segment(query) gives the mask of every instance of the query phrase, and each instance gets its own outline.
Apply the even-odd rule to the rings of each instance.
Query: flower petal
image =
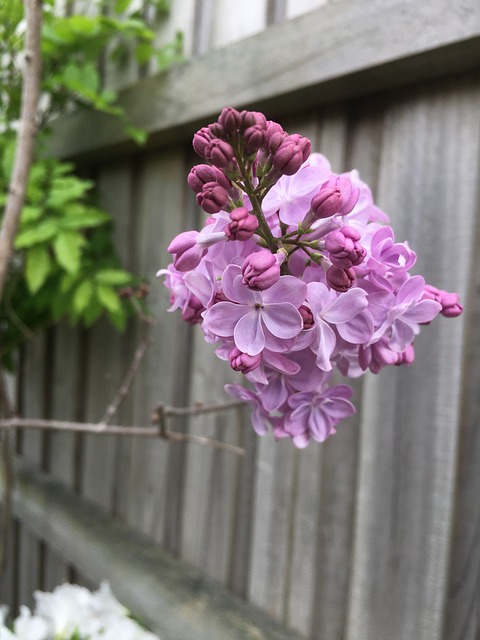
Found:
[[[242,317],[249,313],[250,309],[243,305],[239,305],[231,302],[223,301],[214,305],[205,313],[204,324],[209,331],[218,336],[227,337],[234,335],[234,331],[237,324]]]
[[[258,354],[265,348],[265,338],[262,326],[260,320],[260,315],[258,310],[252,310],[241,318],[237,323],[234,330],[234,340],[236,345],[239,350],[252,356]]]
[[[284,339],[292,338],[299,334],[303,328],[303,320],[297,308],[292,304],[285,302],[266,304],[261,311],[261,318],[268,330],[276,337]]]

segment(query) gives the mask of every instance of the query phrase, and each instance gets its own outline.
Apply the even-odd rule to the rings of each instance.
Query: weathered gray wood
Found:
[[[362,94],[477,66],[480,50],[480,6],[476,0],[438,0],[420,4],[415,0],[341,0],[288,22],[276,25],[253,37],[191,61],[157,77],[146,79],[122,95],[122,102],[134,123],[143,127],[152,135],[149,143],[153,145],[191,136],[196,127],[204,125],[228,103],[240,107],[252,105],[257,109],[265,109],[272,116],[291,110]],[[55,135],[50,146],[51,152],[60,157],[90,157],[95,161],[122,149],[133,148],[121,126],[114,120],[91,114],[73,114],[55,122]],[[252,69],[256,79],[252,83]]]
[[[168,150],[162,153],[147,156],[138,188],[138,199],[136,204],[135,259],[134,268],[150,278],[152,286],[148,301],[152,313],[158,321],[153,332],[154,343],[145,356],[142,367],[133,384],[133,419],[135,424],[149,424],[152,409],[162,402],[172,404],[176,384],[173,375],[177,358],[182,359],[181,352],[186,347],[181,319],[165,312],[169,305],[169,292],[154,276],[158,269],[167,265],[170,257],[166,249],[172,238],[181,231],[185,214],[185,180],[184,157],[182,150]],[[129,506],[128,521],[154,536],[158,540],[163,540],[165,535],[166,483],[169,445],[164,441],[145,442],[140,440],[130,444],[130,462],[126,470],[129,487],[128,500]]]
[[[191,444],[186,451],[185,472],[185,491],[182,526],[182,546],[181,557],[201,568],[209,575],[225,582],[227,579],[235,497],[238,459],[233,455],[216,451],[208,447],[200,447]],[[196,327],[191,365],[192,371],[190,402],[201,401],[208,404],[222,402],[222,398],[227,402],[228,398],[223,392],[223,384],[233,380],[234,376],[227,363],[219,362],[215,355],[212,345],[205,343],[202,331]],[[229,442],[238,443],[238,426],[236,412],[232,410],[227,412],[191,419],[188,431],[193,434],[204,435]]]
[[[453,484],[455,480],[457,431],[461,385],[461,353],[464,337],[464,319],[453,322],[440,320],[416,341],[418,361],[407,371],[384,371],[376,378],[368,378],[362,410],[361,448],[352,589],[348,638],[373,637],[435,639],[441,637],[453,508]],[[454,287],[463,293],[468,285],[473,244],[471,235],[477,192],[479,125],[476,106],[479,98],[478,84],[456,82],[431,85],[428,90],[395,96],[387,110],[383,137],[378,201],[392,214],[399,239],[408,236],[422,245],[418,267],[432,283],[445,288]],[[461,253],[455,252],[455,273],[439,251],[439,247],[462,247]],[[452,211],[462,211],[461,215],[452,216]]]
[[[211,46],[214,48],[220,48],[237,41],[243,40],[247,37],[262,31],[266,25],[266,0],[245,0],[240,3],[233,0],[215,0],[214,7],[213,18],[212,39]]]
[[[137,338],[131,325],[123,335],[117,331],[105,320],[90,332],[86,395],[85,418],[95,422],[102,418],[109,404],[117,393],[137,346]],[[82,488],[85,496],[102,506],[108,511],[124,515],[126,511],[125,500],[125,480],[124,467],[128,444],[120,438],[107,438],[100,443],[96,437],[85,437],[82,471]],[[132,268],[135,218],[132,181],[134,176],[131,163],[126,161],[116,163],[99,172],[97,182],[100,204],[112,215],[114,226],[114,238],[115,246],[123,265],[127,268]],[[132,422],[131,394],[122,403],[114,422],[128,424]]]
[[[56,328],[56,344],[53,385],[52,417],[61,420],[71,420],[75,418],[78,401],[77,395],[79,390],[78,369],[79,356],[78,343],[79,339],[78,332],[73,331],[71,327],[64,324]],[[69,486],[73,486],[75,465],[74,456],[76,438],[75,434],[59,433],[51,433],[50,438],[50,443],[48,455],[48,463],[49,471]]]
[[[299,15],[312,11],[332,1],[333,0],[287,0],[287,18],[292,18]]]
[[[146,622],[164,640],[255,640],[262,638],[273,640],[295,640],[299,637],[293,632],[285,630],[262,613],[229,593],[191,568],[165,553],[148,539],[89,505],[61,486],[35,472],[31,467],[21,472],[15,495],[15,509],[22,518],[27,518],[37,534],[48,538],[64,557],[68,558],[94,581],[108,579],[116,596]]]

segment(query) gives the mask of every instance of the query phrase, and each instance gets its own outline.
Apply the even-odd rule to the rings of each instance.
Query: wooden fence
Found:
[[[72,159],[98,180],[102,203],[115,215],[117,243],[127,267],[152,278],[150,301],[157,322],[152,345],[118,418],[124,424],[149,425],[151,409],[160,402],[180,406],[221,401],[223,384],[235,378],[227,365],[218,361],[198,330],[184,327],[179,317],[166,313],[168,293],[152,275],[170,260],[165,250],[173,235],[194,225],[198,213],[184,180],[195,159],[190,149],[191,135],[227,105],[263,110],[288,130],[310,136],[314,148],[328,156],[337,172],[356,167],[372,188],[379,206],[390,214],[398,239],[408,238],[419,253],[418,268],[431,284],[460,292],[466,311],[458,320],[439,319],[418,338],[414,366],[369,376],[355,384],[358,412],[328,442],[299,451],[287,442],[255,436],[243,409],[171,421],[175,429],[244,445],[245,457],[192,444],[107,436],[28,432],[17,435],[18,472],[5,598],[12,606],[30,602],[32,590],[72,579],[90,585],[109,578],[115,593],[166,640],[304,638],[311,640],[480,640],[480,441],[479,422],[480,346],[478,184],[480,159],[480,5],[477,0],[340,0],[328,3],[314,0],[175,0],[163,36],[182,28],[189,60],[166,74],[148,77],[127,88],[121,97],[134,122],[148,130],[151,140],[144,150],[135,149],[115,123],[96,115],[74,114],[57,123],[52,152]],[[105,325],[88,332],[74,332],[64,325],[34,341],[24,353],[16,390],[23,416],[97,421],[114,393],[141,336],[137,326],[118,337]],[[135,81],[133,70],[128,77],[114,78],[116,84]]]

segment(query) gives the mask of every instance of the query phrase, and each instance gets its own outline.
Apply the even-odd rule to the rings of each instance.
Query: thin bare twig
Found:
[[[189,415],[197,415],[229,410],[243,405],[239,402],[232,402],[223,404],[211,405],[204,405],[198,404],[191,407],[170,407],[161,405],[155,410],[152,421],[158,424],[158,427],[108,425],[104,423],[89,423],[12,417],[8,419],[0,420],[0,430],[19,428],[28,428],[32,429],[65,431],[103,435],[114,435],[161,438],[170,441],[183,441],[205,446],[208,446],[240,455],[244,455],[244,448],[203,436],[190,434],[173,431],[167,428],[166,418],[170,416],[175,417]]]
[[[128,369],[124,379],[114,398],[107,408],[104,415],[98,424],[103,425],[108,425],[115,414],[116,414],[121,403],[127,394],[133,379],[147,350],[152,343],[152,339],[150,333],[148,332],[136,350],[131,363]]]
[[[14,164],[0,234],[0,301],[2,297],[7,277],[9,263],[13,250],[14,241],[24,203],[30,169],[33,157],[37,127],[36,116],[40,90],[41,56],[40,44],[41,40],[42,8],[42,0],[25,0],[26,34],[25,42],[24,59],[25,68],[19,129]]]

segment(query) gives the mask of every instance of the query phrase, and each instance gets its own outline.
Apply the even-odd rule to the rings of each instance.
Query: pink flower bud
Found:
[[[245,207],[239,207],[231,211],[230,216],[231,221],[224,230],[226,235],[229,240],[237,240],[244,241],[251,238],[258,227],[258,221],[255,215],[251,214]]]
[[[295,174],[303,163],[309,156],[311,149],[311,144],[309,140],[297,134],[294,134],[287,137],[278,148],[273,157],[273,165],[277,170],[286,175],[291,175]]]
[[[205,151],[206,147],[212,139],[211,135],[207,127],[203,127],[194,135],[192,144],[195,151],[199,156],[205,158]]]
[[[351,287],[355,281],[355,273],[353,268],[343,269],[334,265],[333,265],[326,271],[326,276],[327,284],[333,289],[339,292],[344,292],[351,288]]]
[[[254,356],[249,355],[240,351],[236,346],[230,352],[228,356],[231,366],[233,370],[242,372],[244,374],[248,374],[259,366],[261,362],[261,353]]]
[[[205,157],[215,166],[221,169],[229,168],[233,168],[234,164],[234,154],[233,149],[229,143],[223,140],[217,139],[213,139],[207,146],[205,150]]]
[[[426,283],[422,298],[433,300],[441,304],[442,308],[440,312],[443,316],[449,318],[458,317],[463,311],[463,307],[459,302],[459,295],[456,293],[450,293],[444,290],[441,290],[431,285],[427,284]]]
[[[200,164],[193,167],[190,172],[187,179],[188,185],[195,193],[199,193],[203,188],[206,183],[215,182],[226,189],[230,189],[232,185],[228,178],[224,174],[224,173],[215,167],[204,164]]]
[[[403,365],[408,366],[412,364],[415,358],[415,353],[414,348],[411,343],[404,352],[398,354],[395,364],[397,366]]]
[[[333,216],[335,214],[340,210],[342,203],[342,196],[340,190],[335,187],[323,187],[314,197],[311,202],[311,210],[315,219],[321,219]]]
[[[237,110],[232,107],[225,107],[222,111],[218,119],[218,121],[223,128],[226,134],[231,134],[235,133],[240,126],[242,119],[240,114]]]
[[[188,231],[178,234],[172,241],[168,247],[167,251],[174,255],[174,266],[178,271],[183,272],[194,269],[200,262],[202,258],[207,252],[209,248],[197,244],[197,240],[200,235],[198,231]]]
[[[263,250],[250,254],[243,263],[242,268],[242,283],[246,285],[251,289],[260,291],[267,289],[277,282],[280,277],[280,266],[278,258],[268,250]]]
[[[225,188],[215,182],[209,182],[204,185],[201,192],[198,193],[196,197],[196,201],[201,208],[208,213],[212,214],[217,213],[225,207],[230,199]]]
[[[340,229],[329,233],[325,239],[325,247],[329,254],[329,258],[334,265],[344,269],[348,269],[362,263],[365,257],[367,251],[360,245],[360,233],[352,227],[345,226]]]

